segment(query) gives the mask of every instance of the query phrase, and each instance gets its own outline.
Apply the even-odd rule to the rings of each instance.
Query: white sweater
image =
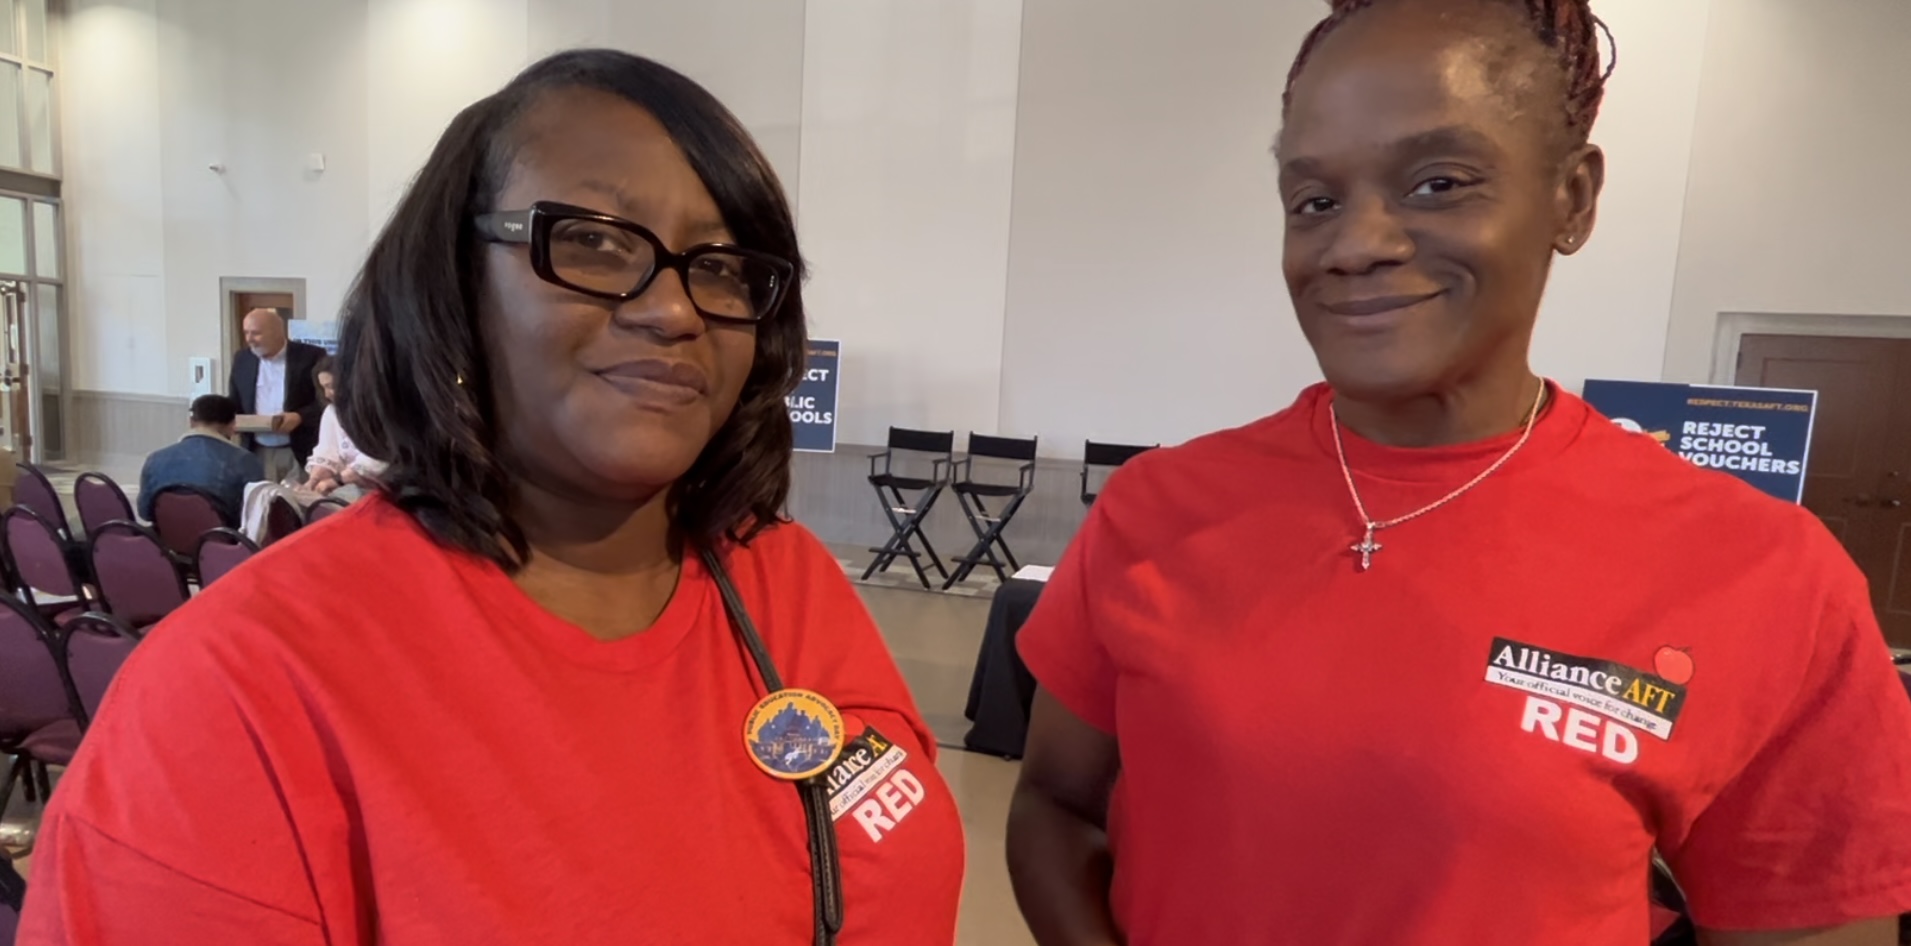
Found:
[[[335,477],[342,477],[346,469],[354,469],[362,476],[376,478],[385,468],[386,464],[362,453],[354,446],[349,436],[343,431],[334,406],[327,405],[322,415],[319,431],[319,440],[307,464],[307,474],[315,474],[321,469],[330,471]]]

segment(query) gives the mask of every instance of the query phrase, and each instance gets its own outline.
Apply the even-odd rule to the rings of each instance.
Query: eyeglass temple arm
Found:
[[[496,242],[517,243],[529,243],[531,239],[531,210],[490,213],[478,215],[473,222],[478,234],[485,239]]]

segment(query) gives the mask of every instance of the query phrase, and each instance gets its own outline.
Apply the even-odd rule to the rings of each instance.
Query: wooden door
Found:
[[[1874,608],[1892,646],[1911,649],[1911,340],[1768,335],[1749,335],[1742,338],[1736,381],[1739,385],[1819,391],[1818,410],[1813,433],[1804,505],[1822,519],[1845,545],[1870,582]]]
[[[294,298],[291,293],[271,292],[234,292],[232,296],[233,330],[234,337],[229,340],[229,351],[235,352],[245,348],[243,333],[243,319],[246,313],[259,308],[269,308],[277,310],[281,316],[289,321],[294,317]]]

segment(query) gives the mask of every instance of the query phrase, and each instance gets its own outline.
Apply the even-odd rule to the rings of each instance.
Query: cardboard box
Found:
[[[236,422],[238,431],[244,433],[268,433],[273,432],[273,417],[269,415],[258,415],[237,415]]]

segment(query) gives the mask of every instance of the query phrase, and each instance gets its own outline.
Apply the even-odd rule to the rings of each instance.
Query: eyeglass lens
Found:
[[[633,232],[601,221],[570,219],[555,221],[549,236],[549,261],[557,278],[585,290],[614,294],[626,293],[648,280],[658,263],[653,245]],[[758,259],[721,251],[701,251],[687,260],[685,284],[691,301],[698,309],[716,316],[740,319],[760,319],[775,296],[779,277],[774,268]]]

